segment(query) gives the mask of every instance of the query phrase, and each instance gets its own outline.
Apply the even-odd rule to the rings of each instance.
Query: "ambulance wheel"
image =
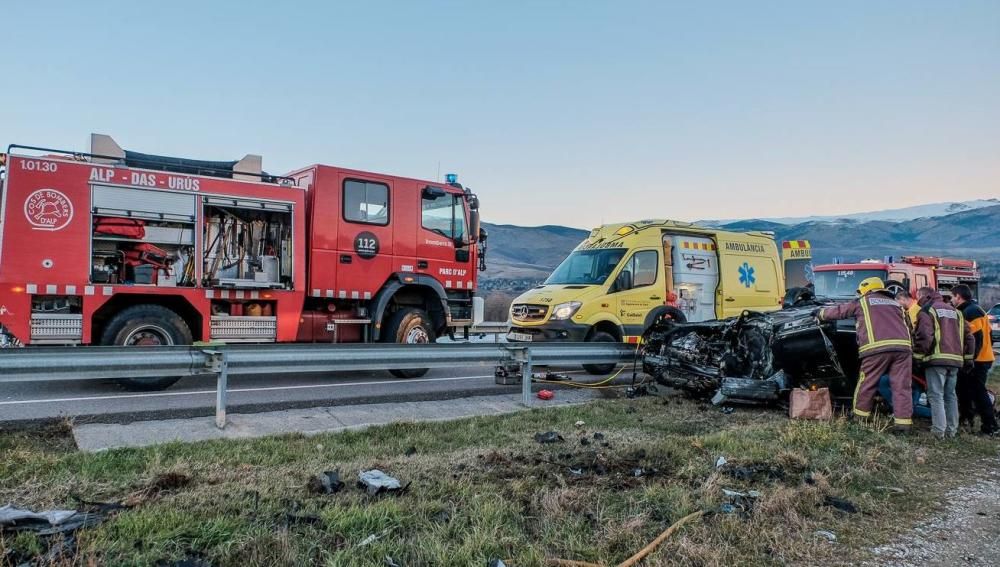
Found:
[[[403,344],[433,344],[435,340],[435,334],[428,316],[423,310],[415,308],[402,308],[393,314],[384,330],[385,334],[383,338],[384,342]],[[399,378],[417,378],[425,375],[430,369],[424,368],[422,369],[389,369],[390,374]]]
[[[193,341],[191,332],[185,321],[174,312],[158,305],[138,305],[124,309],[112,318],[103,332],[100,343],[107,346],[161,346],[190,345]],[[140,391],[153,391],[166,389],[178,381],[181,377],[163,377],[161,378],[124,378],[117,381],[125,390]]]
[[[604,375],[609,374],[614,370],[617,365],[614,363],[607,364],[584,364],[583,369],[592,375]],[[614,343],[618,342],[616,338],[607,332],[599,331],[595,331],[590,334],[585,342],[607,342]]]

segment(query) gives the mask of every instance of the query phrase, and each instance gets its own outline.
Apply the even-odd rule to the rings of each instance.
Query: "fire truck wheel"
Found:
[[[136,305],[123,310],[110,320],[101,337],[101,345],[134,346],[157,346],[188,345],[192,343],[192,334],[187,324],[174,312],[158,305]],[[165,377],[163,378],[129,378],[117,380],[119,384],[127,390],[144,391],[163,390],[175,383],[181,377]]]
[[[423,310],[415,308],[403,308],[393,314],[384,330],[385,334],[383,338],[385,342],[404,344],[422,344],[435,342],[435,334],[427,315]],[[393,375],[400,378],[417,378],[425,375],[429,369],[390,369],[389,372]]]
[[[604,375],[609,374],[614,371],[616,364],[586,364],[582,366],[589,374],[596,375]],[[592,332],[585,342],[617,342],[614,336],[606,332],[600,331]]]

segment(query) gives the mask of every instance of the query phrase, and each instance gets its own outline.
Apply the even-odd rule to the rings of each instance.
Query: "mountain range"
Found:
[[[818,215],[803,217],[767,217],[759,220],[788,225],[794,225],[816,221],[876,221],[903,222],[923,218],[930,218],[939,217],[961,212],[1000,205],[1000,198],[989,198],[958,202],[946,202],[926,204],[893,209],[835,215]],[[734,220],[708,220],[695,223],[714,226],[734,222]]]
[[[989,207],[959,207],[961,211],[898,221],[884,220],[863,220],[839,217],[834,220],[824,217],[793,224],[764,219],[753,219],[712,223],[717,227],[735,231],[761,230],[774,232],[776,240],[809,240],[812,246],[814,262],[827,263],[838,257],[848,260],[909,254],[938,255],[973,258],[992,266],[1000,262],[1000,200]],[[588,230],[559,226],[521,227],[512,225],[496,225],[486,223],[489,234],[488,270],[483,274],[483,287],[487,289],[526,287],[545,278],[572,249],[589,234]],[[899,212],[883,211],[871,214],[884,216],[905,215]]]

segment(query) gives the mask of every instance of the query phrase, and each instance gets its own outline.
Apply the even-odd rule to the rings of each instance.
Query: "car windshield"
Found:
[[[815,294],[822,297],[841,298],[854,297],[860,282],[866,278],[873,277],[886,278],[886,272],[882,270],[867,270],[845,269],[844,270],[814,271]]]
[[[548,285],[599,285],[604,283],[614,270],[627,251],[622,248],[589,250],[574,251],[561,263],[544,283]]]

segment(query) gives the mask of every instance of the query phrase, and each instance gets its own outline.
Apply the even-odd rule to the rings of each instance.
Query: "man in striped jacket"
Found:
[[[891,386],[895,433],[907,433],[912,425],[912,346],[909,323],[902,307],[885,288],[883,281],[876,276],[861,281],[857,291],[860,297],[852,301],[819,310],[817,316],[822,322],[853,318],[856,322],[856,332],[860,363],[860,372],[854,395],[853,413],[857,416],[866,418],[871,415],[880,379],[883,374],[889,374]]]

